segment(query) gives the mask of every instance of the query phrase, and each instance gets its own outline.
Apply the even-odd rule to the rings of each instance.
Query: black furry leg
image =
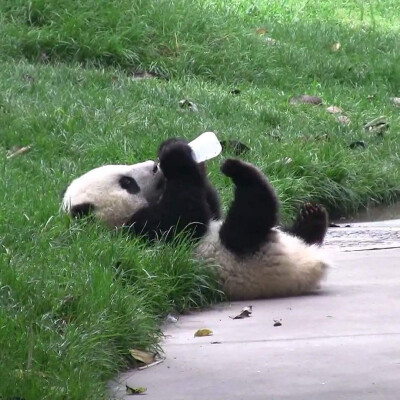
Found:
[[[205,162],[203,162],[198,164],[199,168],[203,175],[205,181],[206,187],[206,195],[207,201],[211,214],[211,218],[216,220],[221,219],[222,216],[220,202],[218,194],[216,190],[208,179],[207,176],[207,170]],[[158,150],[158,155],[159,159],[163,150],[168,146],[172,144],[181,143],[185,144],[189,143],[184,139],[180,138],[171,138],[164,141],[160,146]]]
[[[325,208],[318,204],[304,203],[301,207],[297,216],[292,226],[283,228],[283,230],[300,238],[309,245],[316,244],[320,245],[322,244],[328,228],[328,214]]]
[[[232,159],[228,159],[221,165],[221,170],[226,176],[230,177],[235,185],[234,199],[231,205],[225,220],[220,230],[220,238],[223,245],[232,252],[239,255],[247,255],[259,250],[262,245],[267,241],[273,227],[277,224],[279,204],[274,191],[264,175],[257,168],[252,165],[239,160]]]
[[[183,231],[193,238],[200,238],[205,234],[210,218],[210,212],[207,202],[206,195],[207,187],[206,180],[198,164],[193,158],[192,149],[185,143],[178,140],[170,140],[161,144],[159,151],[160,165],[166,179],[166,184],[164,192],[159,202],[145,207],[137,211],[130,219],[126,225],[129,232],[153,240],[163,237],[167,240],[171,240]]]

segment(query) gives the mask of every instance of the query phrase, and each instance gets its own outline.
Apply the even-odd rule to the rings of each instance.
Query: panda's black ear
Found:
[[[95,207],[92,203],[82,203],[72,207],[70,213],[72,217],[76,218],[80,218],[88,216],[94,211]]]
[[[119,179],[119,183],[121,187],[122,188],[131,194],[136,194],[140,192],[140,188],[137,183],[135,179],[131,177],[127,176],[123,176]]]

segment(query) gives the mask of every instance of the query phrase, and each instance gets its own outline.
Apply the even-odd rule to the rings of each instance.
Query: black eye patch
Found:
[[[121,188],[125,189],[128,193],[132,194],[136,194],[140,192],[140,188],[134,178],[127,176],[123,176],[119,179],[119,183],[121,187]]]

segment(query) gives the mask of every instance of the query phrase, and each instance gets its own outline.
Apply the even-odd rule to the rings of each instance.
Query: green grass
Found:
[[[336,216],[346,215],[371,203],[390,203],[399,197],[400,153],[399,111],[388,98],[400,95],[400,4],[396,1],[244,1],[131,1],[2,0],[0,8],[0,400],[19,396],[27,399],[91,399],[104,397],[104,382],[129,363],[128,348],[155,348],[159,337],[159,323],[168,311],[204,306],[221,298],[210,270],[191,259],[189,245],[147,247],[93,225],[72,223],[59,212],[60,191],[76,176],[96,166],[108,163],[132,163],[153,158],[158,144],[169,136],[184,136],[190,139],[207,130],[214,130],[221,139],[239,139],[252,149],[242,157],[260,167],[269,176],[282,201],[282,219],[287,220],[303,200],[320,200]],[[288,105],[291,96],[304,93],[321,96],[326,105],[340,106],[352,122],[343,127],[322,107]],[[220,192],[226,208],[232,193],[231,183],[219,173],[220,158],[209,163],[210,178]],[[391,126],[382,138],[363,130],[363,123],[384,114]],[[130,78],[135,70],[150,70],[171,78],[135,81]],[[189,98],[198,105],[199,113],[178,112],[179,99]],[[6,151],[15,146],[33,145],[30,152],[7,160]],[[355,140],[365,140],[367,149],[351,150],[348,145]],[[278,41],[274,46],[266,44],[266,35]],[[339,52],[330,50],[334,42],[342,43]],[[240,95],[229,94],[234,87],[241,89]],[[267,30],[263,36],[256,33],[258,27]]]

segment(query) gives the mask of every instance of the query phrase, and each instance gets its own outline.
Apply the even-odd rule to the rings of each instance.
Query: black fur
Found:
[[[134,214],[126,225],[129,232],[134,234],[143,236],[148,239],[154,240],[164,235],[166,240],[170,240],[177,234],[185,230],[192,238],[200,238],[206,233],[211,215],[206,196],[207,181],[199,166],[194,159],[191,148],[185,143],[177,141],[162,142],[159,152],[160,166],[166,179],[166,185],[165,190],[159,202],[141,209]]]
[[[72,207],[70,213],[72,217],[77,218],[81,218],[89,216],[93,211],[94,211],[95,207],[92,203],[82,203]]]
[[[265,177],[257,168],[252,165],[239,160],[232,159],[228,159],[221,165],[221,170],[226,176],[230,177],[235,185],[234,199],[219,233],[222,244],[229,250],[238,255],[249,255],[259,250],[262,245],[274,237],[273,232],[270,230],[277,224],[279,204],[277,198],[273,189]]]
[[[137,183],[135,179],[129,176],[121,176],[119,180],[119,185],[120,183],[121,188],[125,189],[128,193],[132,194],[136,194],[140,192],[140,188]]]
[[[221,219],[222,215],[219,197],[216,190],[209,181],[207,177],[207,171],[206,166],[204,162],[198,164],[200,169],[203,174],[205,180],[206,186],[206,196],[208,205],[210,209],[211,218],[216,220]],[[165,147],[175,143],[182,143],[187,144],[187,140],[180,138],[171,138],[164,141],[160,146],[158,150],[158,157],[160,157],[160,153]]]
[[[316,244],[321,245],[325,237],[329,225],[328,214],[325,208],[318,204],[305,203],[301,207],[295,220],[291,227],[284,227],[283,231],[287,232],[300,238],[306,243],[311,245]]]

